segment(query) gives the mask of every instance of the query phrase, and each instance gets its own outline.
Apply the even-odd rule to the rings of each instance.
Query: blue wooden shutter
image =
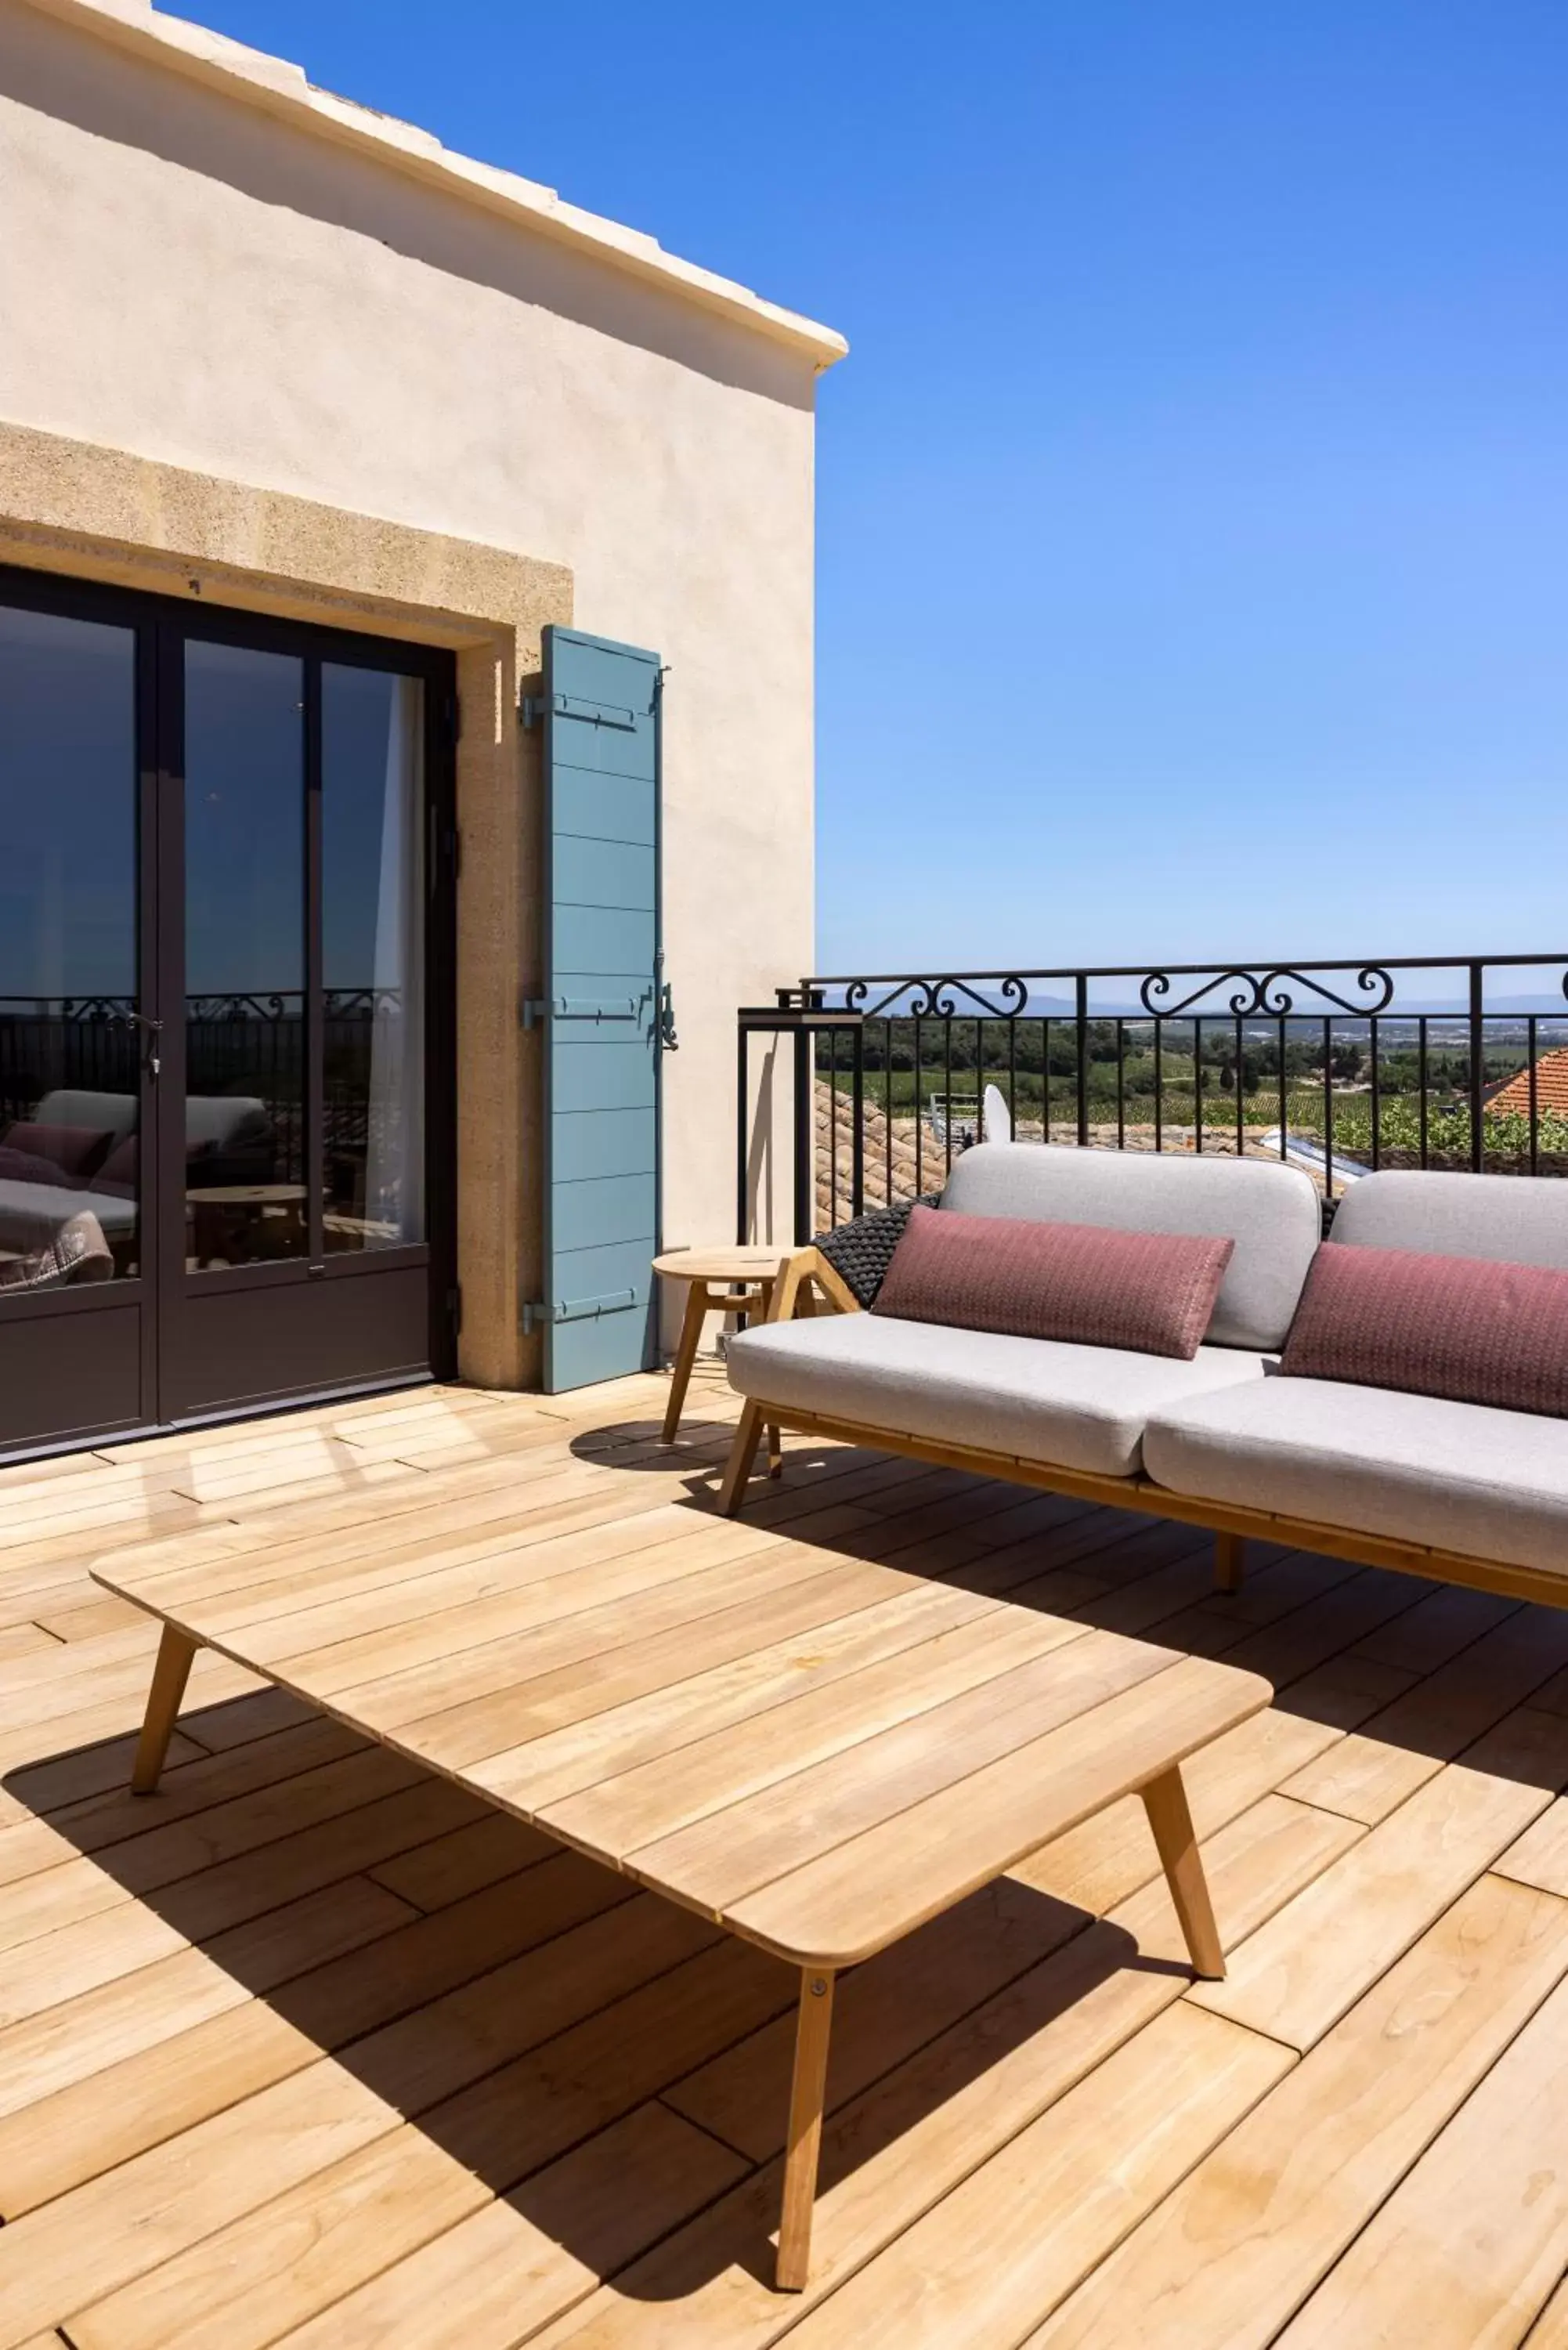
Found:
[[[650,1261],[659,1242],[659,660],[656,654],[551,627],[544,639],[546,890],[545,991],[547,1170],[545,1186],[545,1388],[552,1393],[646,1368],[655,1360]]]

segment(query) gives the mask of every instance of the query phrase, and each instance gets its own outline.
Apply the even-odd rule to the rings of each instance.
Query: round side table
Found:
[[[705,1316],[711,1312],[743,1314],[748,1319],[766,1317],[776,1281],[791,1252],[781,1248],[737,1244],[669,1252],[652,1260],[652,1271],[663,1279],[682,1279],[690,1284],[681,1332],[674,1362],[671,1390],[662,1430],[663,1441],[671,1442],[677,1432]],[[777,1431],[770,1430],[770,1460],[778,1460]]]

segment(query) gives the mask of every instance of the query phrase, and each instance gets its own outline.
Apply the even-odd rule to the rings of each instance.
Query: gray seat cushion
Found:
[[[48,1245],[64,1223],[87,1210],[97,1216],[106,1238],[112,1242],[129,1239],[135,1232],[138,1212],[135,1200],[61,1186],[31,1183],[13,1179],[0,1179],[0,1252],[26,1253]]]
[[[954,1163],[941,1206],[969,1214],[1076,1222],[1122,1230],[1230,1236],[1236,1246],[1221,1286],[1209,1334],[1211,1344],[1263,1351],[1282,1347],[1322,1232],[1317,1192],[1303,1171],[1272,1161],[1100,1150],[1019,1143],[991,1143],[968,1150]]]
[[[1100,1474],[1128,1477],[1138,1470],[1143,1427],[1150,1410],[1221,1386],[1262,1380],[1264,1362],[1260,1353],[1203,1347],[1190,1361],[942,1326],[855,1313],[763,1326],[732,1337],[726,1354],[731,1385],[748,1398],[856,1424]]]
[[[1454,1172],[1383,1170],[1355,1183],[1336,1210],[1333,1231],[1334,1243],[1525,1263],[1551,1269],[1568,1270],[1568,1184],[1561,1180]]]
[[[1272,1378],[1157,1409],[1143,1439],[1145,1468],[1157,1482],[1189,1497],[1239,1504],[1491,1561],[1568,1575],[1568,1422],[1435,1398],[1309,1378]]]

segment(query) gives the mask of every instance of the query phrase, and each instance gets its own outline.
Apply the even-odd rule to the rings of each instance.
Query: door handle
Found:
[[[115,1016],[126,1024],[141,1030],[145,1037],[143,1065],[155,1081],[161,1074],[161,1053],[160,1041],[164,1023],[133,1010]]]

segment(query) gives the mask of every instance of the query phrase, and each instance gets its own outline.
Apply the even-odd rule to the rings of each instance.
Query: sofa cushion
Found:
[[[1393,1388],[1532,1413],[1568,1418],[1568,1271],[1399,1249],[1337,1246],[1331,1242],[1317,1253],[1280,1365],[1283,1375]]]
[[[1383,1170],[1353,1183],[1336,1209],[1332,1235],[1336,1245],[1396,1249],[1523,1263],[1568,1271],[1568,1184],[1559,1180],[1437,1171]]]
[[[1205,1234],[1232,1238],[1236,1247],[1221,1285],[1209,1335],[1210,1344],[1267,1351],[1282,1345],[1321,1232],[1321,1212],[1314,1187],[1303,1171],[1273,1161],[1089,1149],[1024,1143],[986,1143],[966,1151],[955,1162],[942,1199],[942,1208],[966,1213],[1075,1222],[1131,1231]]]
[[[1568,1574],[1568,1443],[1558,1422],[1483,1406],[1356,1385],[1297,1378],[1272,1378],[1157,1409],[1143,1439],[1145,1470],[1159,1483],[1192,1498],[1243,1506],[1494,1562]]]
[[[67,1183],[85,1177],[104,1159],[113,1138],[110,1132],[89,1128],[18,1121],[5,1130],[3,1151],[47,1167],[54,1183]]]
[[[1235,1243],[1225,1237],[1125,1232],[1096,1226],[969,1215],[915,1205],[871,1310],[903,1319],[1190,1359],[1208,1330],[1218,1291]]]
[[[139,1106],[137,1095],[60,1088],[43,1097],[32,1115],[39,1124],[83,1128],[118,1137],[131,1131],[137,1124]]]
[[[1203,1347],[1189,1360],[940,1326],[878,1315],[855,1314],[758,1326],[730,1339],[726,1357],[731,1385],[751,1399],[855,1424],[1099,1474],[1127,1476],[1137,1471],[1143,1425],[1151,1410],[1220,1386],[1262,1380],[1263,1357],[1239,1349]]]

